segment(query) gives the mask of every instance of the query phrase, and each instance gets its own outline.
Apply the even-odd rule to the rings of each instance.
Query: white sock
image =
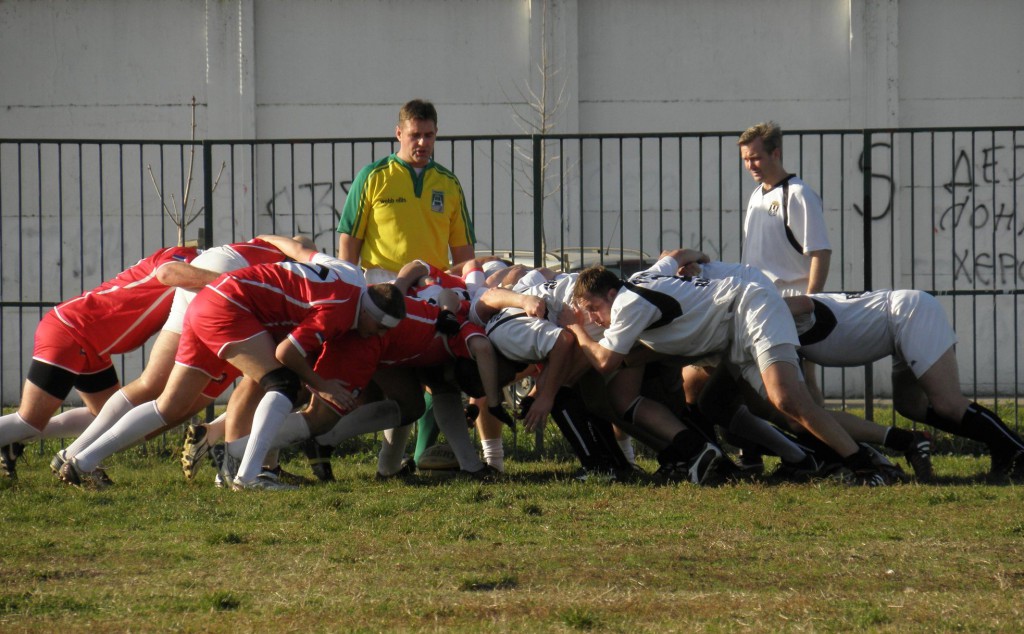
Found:
[[[279,466],[279,452],[278,448],[272,448],[267,453],[263,461],[262,467],[268,469],[273,470]]]
[[[751,413],[745,405],[741,405],[734,414],[729,424],[729,430],[739,436],[763,446],[778,455],[782,460],[793,463],[799,462],[807,455],[802,449],[767,421]]]
[[[237,439],[226,443],[226,452],[239,461],[243,458],[250,436],[247,435]]]
[[[457,459],[462,470],[472,472],[479,471],[484,465],[480,458],[467,429],[465,413],[462,404],[461,395],[456,393],[433,394],[433,406],[436,424],[445,437]]]
[[[491,439],[481,439],[484,461],[490,466],[504,473],[504,462],[503,439],[500,437]]]
[[[280,392],[271,391],[265,394],[255,410],[250,438],[236,476],[236,480],[242,482],[253,482],[261,471],[264,459],[285,418],[291,410],[293,406],[292,400]]]
[[[378,455],[378,473],[387,476],[396,474],[401,468],[402,459],[404,458],[406,446],[413,430],[414,424],[409,424],[390,429],[384,431],[381,449]]]
[[[78,438],[65,449],[65,456],[69,458],[74,457],[93,443],[134,407],[124,394],[123,390],[119,390],[109,398],[87,429],[80,434]]]
[[[0,417],[0,447],[6,446],[16,442],[21,442],[33,439],[39,436],[40,432],[34,427],[26,422],[17,412],[14,412]]]
[[[635,452],[631,437],[627,436],[624,438],[616,440],[626,458],[631,464],[635,464]]]
[[[211,422],[205,424],[206,430],[206,437],[207,443],[211,446],[222,440],[225,436],[227,412],[221,414]]]
[[[385,400],[369,403],[361,406],[341,417],[337,423],[328,431],[316,437],[316,441],[321,445],[335,447],[345,440],[367,433],[371,433],[399,427],[401,423],[401,415],[398,403],[392,400]]]
[[[305,419],[300,413],[294,412],[290,412],[286,416],[271,445],[272,449],[275,450],[293,445],[309,438],[311,434]]]
[[[73,438],[79,436],[87,429],[95,418],[86,406],[67,410],[51,418],[41,434],[42,439]]]
[[[76,467],[85,472],[90,472],[96,469],[104,459],[145,439],[147,435],[165,426],[165,422],[158,410],[155,401],[150,401],[132,409],[86,448],[74,456]]]
[[[249,438],[249,434],[229,442],[225,442],[225,454],[218,478],[221,478],[221,485],[230,485],[230,481],[237,472],[238,465],[245,453]],[[226,481],[222,478],[222,474],[226,477]]]

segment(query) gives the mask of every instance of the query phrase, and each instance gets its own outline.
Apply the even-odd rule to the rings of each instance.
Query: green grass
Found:
[[[338,482],[282,493],[233,493],[211,487],[212,469],[205,466],[196,482],[186,483],[172,457],[152,448],[115,457],[107,470],[118,485],[102,493],[65,487],[48,472],[49,455],[32,446],[19,464],[19,481],[0,490],[0,518],[4,525],[0,573],[0,631],[349,632],[626,632],[749,631],[840,632],[1021,631],[1024,627],[1024,487],[985,485],[986,458],[941,454],[935,461],[941,484],[862,489],[828,483],[799,485],[737,484],[711,488],[573,482],[574,463],[555,459],[508,461],[508,480],[495,484],[418,479],[410,483],[376,481],[368,443],[334,462]],[[302,461],[286,463],[291,472],[309,473]]]

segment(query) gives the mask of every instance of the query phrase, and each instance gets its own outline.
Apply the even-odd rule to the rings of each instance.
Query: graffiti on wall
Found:
[[[312,182],[295,185],[286,185],[278,189],[263,205],[262,212],[271,222],[271,226],[294,222],[295,233],[311,236],[316,241],[323,236],[330,236],[331,242],[342,213],[339,205],[343,205],[352,181],[347,180],[338,182]]]
[[[949,266],[948,273],[955,285],[975,285],[981,287],[1011,287],[1024,282],[1024,250],[1017,241],[1024,235],[1024,222],[1018,221],[1017,206],[1024,203],[1024,194],[1017,192],[1018,184],[1024,181],[1024,145],[1009,145],[992,141],[983,147],[956,147],[951,162],[936,161],[949,166],[945,175],[935,177],[936,184],[926,196],[917,195],[916,207],[925,199],[935,240],[937,266]],[[883,187],[885,194],[873,198],[871,219],[876,222],[887,219],[893,210],[899,188],[888,160],[873,160],[871,176],[876,193]],[[872,159],[892,154],[892,143],[882,141],[871,144]],[[867,172],[863,152],[857,161],[861,177]],[[855,203],[854,209],[862,218],[865,210]],[[914,249],[920,253],[921,245],[913,245]],[[920,214],[917,207],[912,213]]]
[[[970,154],[966,148],[958,148],[949,178],[941,185],[951,203],[936,209],[938,213],[935,230],[939,235],[948,235],[951,246],[954,284],[961,282],[986,287],[1002,287],[1024,282],[1024,253],[1019,252],[1017,240],[1024,234],[1024,224],[1017,220],[1017,202],[1014,192],[1018,182],[1024,179],[1024,162],[1013,161],[1014,157],[1024,149],[1024,145],[1015,145],[1012,149],[1002,144],[993,143]]]
[[[879,181],[884,184],[887,194],[883,204],[873,204],[871,220],[878,221],[887,218],[892,210],[896,192],[896,185],[893,177],[886,168],[880,170],[873,167],[871,171],[872,185],[878,185],[873,181]],[[892,153],[892,145],[887,142],[873,142],[871,146],[872,157],[875,149],[880,148],[884,150],[887,155]],[[865,154],[863,150],[858,158],[858,168],[862,177],[866,172],[866,163]],[[860,205],[854,202],[853,207],[856,213],[863,217],[864,211]]]
[[[873,193],[870,219],[876,223],[899,222],[905,237],[913,216],[914,229],[909,254],[919,262],[935,263],[935,274],[959,287],[1004,288],[1024,285],[1024,219],[1019,219],[1017,209],[1024,200],[1024,144],[1009,139],[973,140],[948,144],[934,143],[931,150],[912,157],[916,165],[906,165],[906,161],[892,162],[894,154],[908,159],[907,149],[890,138],[871,142],[872,162],[870,175]],[[334,234],[351,182],[313,179],[280,187],[265,198],[259,213],[278,231],[291,230],[312,236],[320,243],[334,244]],[[739,236],[724,233],[718,236],[720,250]],[[867,173],[863,151],[855,163],[862,179]],[[704,235],[701,241],[705,249],[717,250],[707,241],[714,236]],[[865,212],[862,205],[854,203],[852,207],[861,218]],[[916,179],[905,175],[912,169]],[[911,216],[905,211],[912,202]],[[612,208],[622,201],[612,201]]]

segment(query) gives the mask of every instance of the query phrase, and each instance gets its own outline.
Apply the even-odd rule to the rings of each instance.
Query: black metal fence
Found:
[[[55,303],[89,289],[159,247],[184,239],[219,245],[267,232],[312,235],[322,251],[335,251],[335,227],[351,181],[362,166],[395,150],[393,138],[191,142],[24,139],[0,141],[0,359],[0,394],[5,404],[16,404],[30,357],[34,329],[43,312]],[[1018,401],[1023,388],[1019,324],[1024,264],[1017,202],[1024,178],[1024,128],[797,131],[785,135],[784,164],[822,194],[834,252],[827,291],[855,291],[877,288],[919,288],[940,296],[959,334],[958,356],[964,390],[975,398]],[[753,183],[740,163],[735,132],[670,134],[459,137],[438,140],[434,157],[460,176],[476,227],[478,253],[503,253],[529,263],[574,268],[598,262],[629,267],[676,246],[699,247],[718,259],[737,261],[742,258],[742,222]],[[870,409],[874,398],[890,395],[888,361],[866,369],[822,369],[820,379],[827,396]],[[141,370],[146,350],[119,359],[121,375],[130,380]]]

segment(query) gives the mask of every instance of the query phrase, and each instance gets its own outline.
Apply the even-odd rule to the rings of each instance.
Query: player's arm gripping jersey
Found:
[[[287,337],[306,355],[318,351],[326,340],[344,333],[355,325],[365,284],[361,271],[353,265],[319,252],[307,264],[291,261],[250,267],[223,275],[208,288],[234,304],[250,312],[277,342]]]
[[[475,240],[461,185],[453,173],[432,161],[417,175],[412,168],[392,154],[364,168],[356,177],[349,192],[337,230],[362,240],[361,263],[364,268],[381,268],[397,272],[407,262],[418,259],[440,268],[449,266],[448,248],[473,244]]]

